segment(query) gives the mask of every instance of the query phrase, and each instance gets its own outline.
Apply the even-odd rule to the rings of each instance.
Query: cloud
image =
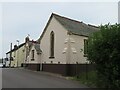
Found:
[[[2,10],[3,20],[2,24],[3,26],[2,30],[4,31],[2,32],[3,38],[3,43],[4,47],[3,51],[4,55],[9,49],[9,46],[11,42],[14,44],[16,44],[16,40],[19,39],[21,44],[23,41],[24,43],[24,38],[28,35],[26,34],[30,34],[30,37],[36,40],[40,35],[44,28],[49,18],[51,13],[54,12],[67,17],[88,23],[98,25],[102,23],[103,24],[110,22],[112,23],[116,23],[117,21],[118,14],[117,9],[117,2],[111,3],[108,2],[104,3],[103,2],[99,3],[96,2],[92,3],[88,2],[72,3],[67,2],[65,3],[57,3],[53,2],[39,3],[17,3],[13,2],[15,3],[3,3]]]
[[[3,56],[2,55],[2,5],[0,3],[0,56]],[[1,58],[2,57],[0,57],[0,58]]]

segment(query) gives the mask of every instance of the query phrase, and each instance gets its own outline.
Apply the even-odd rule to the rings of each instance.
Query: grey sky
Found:
[[[119,0],[118,7],[118,23],[120,23],[120,2]]]
[[[0,59],[2,55],[2,6],[0,2]]]
[[[74,3],[66,2],[45,2],[29,3],[17,3],[13,2],[11,3],[2,3],[2,31],[4,31],[0,35],[1,38],[2,36],[2,46],[3,44],[2,50],[2,54],[0,51],[0,56],[3,57],[1,56],[5,57],[5,54],[8,50],[9,52],[10,43],[17,44],[16,41],[18,38],[20,41],[20,43],[24,42],[24,38],[28,35],[26,34],[30,34],[30,38],[34,39],[35,40],[39,38],[52,12],[56,13],[60,15],[80,21],[82,21],[88,24],[92,24],[96,25],[105,24],[109,22],[113,23],[117,23],[118,21],[118,3],[116,2],[78,2]],[[1,44],[0,46],[1,48]],[[0,32],[1,33],[1,30]]]

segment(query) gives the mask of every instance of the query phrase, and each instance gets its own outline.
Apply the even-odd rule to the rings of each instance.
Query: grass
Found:
[[[91,71],[86,73],[85,71],[85,73],[81,73],[80,75],[73,77],[73,80],[76,80],[85,85],[90,87],[95,88],[96,86],[97,80],[97,76],[96,71]]]

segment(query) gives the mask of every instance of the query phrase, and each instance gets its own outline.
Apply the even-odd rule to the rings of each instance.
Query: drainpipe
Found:
[[[19,40],[15,40],[18,42],[18,47],[17,51],[18,49],[17,56],[17,68],[18,66],[19,55]]]

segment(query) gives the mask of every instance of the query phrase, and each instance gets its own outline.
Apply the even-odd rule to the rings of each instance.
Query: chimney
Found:
[[[29,42],[29,38],[28,35],[25,39],[25,43]]]
[[[14,45],[14,49],[17,49],[17,45]]]

